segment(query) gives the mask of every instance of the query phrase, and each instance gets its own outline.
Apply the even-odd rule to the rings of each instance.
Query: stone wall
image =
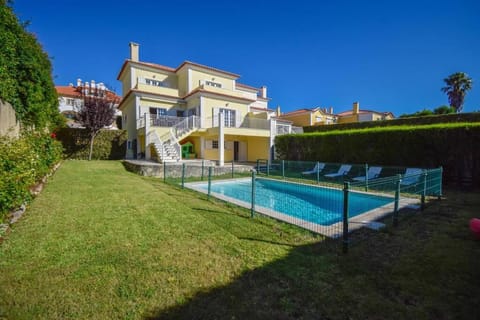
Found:
[[[15,111],[11,105],[7,102],[0,100],[0,136],[9,135],[7,136],[17,137],[19,136],[20,126],[16,119]]]
[[[124,167],[129,171],[136,173],[143,176],[147,176],[163,178],[164,176],[164,169],[167,173],[167,178],[180,178],[182,175],[182,163],[167,163],[165,169],[164,164],[156,163],[152,163],[144,161],[125,160],[123,163]],[[208,167],[213,167],[212,175],[216,176],[224,174],[229,174],[233,171],[231,165],[227,164],[224,166],[216,166],[213,162],[206,160],[203,167],[203,176],[208,176]],[[185,177],[202,177],[202,165],[200,161],[195,163],[186,163]],[[234,173],[240,173],[249,172],[252,170],[252,166],[235,164],[234,167]]]

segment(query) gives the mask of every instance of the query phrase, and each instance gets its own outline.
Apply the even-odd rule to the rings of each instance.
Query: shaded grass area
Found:
[[[480,242],[473,240],[468,230],[468,220],[480,212],[480,198],[477,193],[464,193],[447,190],[445,199],[431,204],[423,213],[404,213],[397,228],[378,232],[363,230],[353,236],[354,243],[348,255],[340,255],[335,245],[326,245],[321,238],[294,227],[261,217],[250,219],[248,211],[219,201],[207,201],[205,196],[165,184],[157,179],[140,177],[125,171],[119,162],[69,161],[63,164],[0,248],[0,317],[16,319],[59,319],[80,318],[109,319],[136,319],[145,317],[155,319],[447,319],[478,318],[480,301]]]

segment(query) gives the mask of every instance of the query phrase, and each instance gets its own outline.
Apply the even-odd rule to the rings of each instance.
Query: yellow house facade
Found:
[[[275,135],[292,132],[291,122],[276,118],[276,113],[268,108],[267,87],[257,88],[238,83],[239,75],[230,72],[188,61],[175,68],[139,61],[139,44],[130,43],[130,58],[125,61],[117,78],[122,84],[123,98],[119,108],[122,112],[123,127],[128,131],[126,159],[154,159],[160,162],[177,161],[182,159],[181,146],[187,143],[194,144],[190,152],[182,157],[216,160],[220,165],[232,161],[255,161],[259,159],[270,159],[273,155],[273,143]]]
[[[335,115],[333,113],[333,108],[324,108],[316,107],[318,108],[306,109],[300,109],[286,113],[280,115],[279,118],[284,120],[291,121],[294,126],[311,126],[320,125],[335,124],[337,120]]]
[[[393,113],[389,112],[381,112],[370,110],[360,110],[360,106],[359,102],[354,102],[351,110],[350,110],[337,114],[337,123],[341,124],[342,123],[348,123],[370,121],[385,120],[389,120],[394,119]]]

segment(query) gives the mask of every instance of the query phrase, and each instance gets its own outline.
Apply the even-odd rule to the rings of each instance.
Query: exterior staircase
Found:
[[[193,116],[192,116],[186,118],[174,126],[170,128],[169,132],[159,137],[155,131],[150,132],[148,136],[150,141],[154,146],[158,156],[158,160],[160,163],[171,162],[177,162],[181,160],[181,148],[179,141],[187,136],[192,132],[198,128],[200,124],[199,117]]]

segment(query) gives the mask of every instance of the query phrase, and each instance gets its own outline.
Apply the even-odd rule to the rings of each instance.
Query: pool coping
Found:
[[[343,223],[342,221],[329,225],[323,225],[285,214],[262,206],[256,205],[255,212],[275,219],[284,222],[295,225],[308,230],[328,237],[335,238],[342,236],[343,232]],[[393,213],[394,207],[394,200],[392,202],[377,208],[368,211],[350,218],[348,226],[349,233],[362,227],[367,226],[370,222],[378,220]],[[244,208],[251,209],[251,203],[240,200],[211,191],[211,196],[221,200],[229,202]],[[400,197],[398,210],[418,205],[420,199],[408,198],[404,198]],[[204,194],[208,194],[208,190],[202,189],[196,185],[205,185],[208,181],[193,182],[185,183],[184,186],[190,189]],[[214,180],[215,183],[228,182],[244,182],[252,178],[238,178],[236,179],[230,179]],[[391,195],[374,193],[358,190],[354,190],[354,192],[372,195],[392,197]],[[287,181],[285,182],[296,184],[311,186],[315,187],[316,185]],[[335,190],[342,190],[341,188],[337,188],[325,186],[320,187]],[[262,179],[268,180],[281,181],[277,179],[271,179],[262,177]]]

